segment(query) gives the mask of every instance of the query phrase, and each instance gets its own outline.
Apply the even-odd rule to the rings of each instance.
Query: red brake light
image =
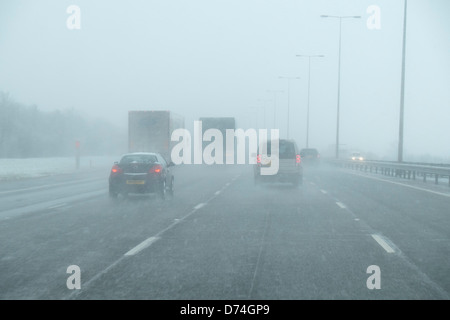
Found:
[[[111,174],[117,174],[122,173],[122,169],[117,165],[114,165],[111,170]]]
[[[261,162],[261,155],[257,155],[257,163],[260,164]]]
[[[297,164],[301,163],[301,156],[300,155],[296,155],[296,162]]]
[[[163,169],[161,165],[157,164],[153,166],[149,171],[151,173],[160,173],[162,170]]]

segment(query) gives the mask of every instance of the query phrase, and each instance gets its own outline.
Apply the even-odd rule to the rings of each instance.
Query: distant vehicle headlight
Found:
[[[365,159],[363,157],[359,157],[360,162],[361,161]]]

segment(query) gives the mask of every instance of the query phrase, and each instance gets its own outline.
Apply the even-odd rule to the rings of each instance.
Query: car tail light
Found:
[[[257,155],[257,164],[261,164],[261,155]]]
[[[162,167],[160,164],[157,164],[153,166],[149,171],[149,173],[161,173],[163,168]]]
[[[121,168],[117,165],[114,165],[111,170],[111,175],[115,175],[119,174],[123,172]]]
[[[301,156],[300,155],[296,155],[296,163],[299,164],[301,163]]]

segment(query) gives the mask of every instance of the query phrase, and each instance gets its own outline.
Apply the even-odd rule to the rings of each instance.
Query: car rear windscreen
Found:
[[[121,159],[120,163],[125,165],[134,162],[145,164],[149,164],[157,162],[157,157],[154,155],[126,155]]]

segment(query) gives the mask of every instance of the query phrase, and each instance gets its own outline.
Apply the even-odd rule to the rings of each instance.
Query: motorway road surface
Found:
[[[94,169],[76,173],[0,183],[0,299],[152,299],[213,299],[226,300],[243,299],[304,300],[343,299],[347,300],[372,299],[448,299],[450,294],[450,200],[448,187],[439,192],[429,191],[423,183],[414,188],[400,180],[324,166],[319,169],[305,167],[304,184],[297,189],[287,184],[254,186],[251,166],[218,166],[184,165],[175,168],[175,196],[164,201],[154,196],[133,195],[126,199],[110,200],[107,193],[109,168]],[[67,269],[74,264],[80,268],[80,289],[69,289],[66,282],[72,274]]]

